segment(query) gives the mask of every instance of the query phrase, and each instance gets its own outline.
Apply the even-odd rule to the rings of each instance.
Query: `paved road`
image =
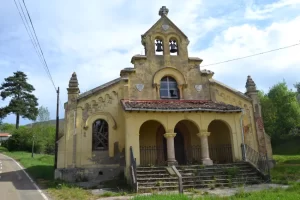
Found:
[[[0,155],[0,200],[47,200],[49,199],[40,192],[40,191],[29,178],[21,168],[15,161],[1,154]]]

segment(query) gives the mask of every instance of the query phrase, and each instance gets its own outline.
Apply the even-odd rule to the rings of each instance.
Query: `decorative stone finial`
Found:
[[[166,17],[168,14],[169,10],[166,6],[162,6],[159,11],[159,14],[161,17],[165,15]]]
[[[256,85],[254,81],[252,79],[250,75],[247,76],[246,86],[245,86],[247,90],[247,92],[252,91],[256,91]]]
[[[76,73],[75,72],[71,75],[73,76],[70,78],[69,84],[69,88],[78,88],[78,84],[79,86]]]

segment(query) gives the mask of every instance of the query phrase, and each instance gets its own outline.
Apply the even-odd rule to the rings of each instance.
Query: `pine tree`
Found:
[[[0,87],[0,91],[1,91],[0,95],[4,101],[7,97],[11,97],[9,104],[3,111],[5,115],[12,113],[16,114],[16,127],[18,130],[20,121],[20,116],[31,120],[35,120],[38,114],[38,110],[37,105],[38,107],[37,98],[31,93],[35,90],[34,88],[31,84],[27,83],[27,75],[20,71],[16,71],[18,72],[14,72],[14,75],[4,79],[5,81]]]

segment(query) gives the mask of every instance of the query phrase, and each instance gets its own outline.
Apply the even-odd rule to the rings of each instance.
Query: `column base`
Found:
[[[173,166],[173,165],[177,166],[178,164],[179,163],[175,160],[173,161],[167,161],[167,166]]]
[[[201,161],[203,165],[213,165],[213,161],[211,159],[207,158],[206,159],[202,159]]]

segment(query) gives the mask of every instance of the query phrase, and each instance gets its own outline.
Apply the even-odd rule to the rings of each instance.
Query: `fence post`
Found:
[[[267,176],[268,179],[268,183],[271,179],[270,170],[269,161],[267,153],[266,154],[266,160],[267,168],[268,178]]]

